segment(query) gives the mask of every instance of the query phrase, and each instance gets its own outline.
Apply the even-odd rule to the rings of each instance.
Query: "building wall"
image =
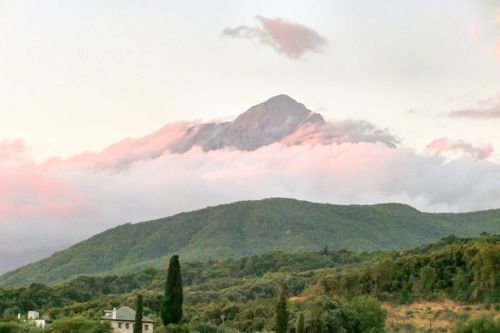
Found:
[[[132,322],[116,321],[111,321],[111,325],[114,333],[132,333],[133,331],[134,323]],[[153,333],[153,324],[151,323],[143,323],[143,333]]]
[[[35,311],[28,311],[27,319],[28,318],[30,320],[35,320],[39,318],[39,312]]]

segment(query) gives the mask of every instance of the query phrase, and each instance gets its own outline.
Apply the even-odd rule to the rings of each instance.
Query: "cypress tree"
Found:
[[[142,296],[140,293],[137,297],[136,306],[136,313],[135,317],[133,333],[142,333],[142,328],[143,324],[142,320],[143,316],[143,303]]]
[[[289,314],[287,308],[287,301],[288,291],[286,286],[283,282],[280,287],[279,293],[278,302],[276,306],[276,317],[275,315],[276,323],[275,321],[276,328],[275,333],[287,333],[288,329],[288,324]]]
[[[182,308],[183,298],[183,294],[180,264],[178,254],[171,257],[168,269],[167,278],[163,303],[161,309],[161,315],[162,321],[165,326],[169,324],[179,324],[182,318],[183,312]]]
[[[299,315],[298,321],[297,322],[296,333],[305,333],[304,316],[303,312],[302,311]]]

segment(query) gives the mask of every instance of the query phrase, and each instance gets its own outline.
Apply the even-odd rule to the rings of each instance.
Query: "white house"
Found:
[[[33,322],[35,322],[35,326],[39,328],[45,328],[46,322],[46,320],[42,319],[37,319]]]
[[[28,311],[27,317],[28,321],[29,321],[35,324],[36,327],[41,328],[45,328],[46,322],[46,320],[41,318],[39,312],[37,311],[31,310],[33,311]],[[19,313],[18,318],[20,318],[20,314]]]
[[[113,333],[132,333],[134,325],[136,312],[129,307],[125,306],[118,309],[114,308],[113,310],[106,310],[105,315],[101,318],[104,320],[109,320],[113,329]],[[154,321],[144,316],[143,317],[143,327],[142,329],[143,333],[153,333],[153,327]]]
[[[27,318],[29,320],[35,320],[39,319],[40,316],[38,311],[28,311]]]

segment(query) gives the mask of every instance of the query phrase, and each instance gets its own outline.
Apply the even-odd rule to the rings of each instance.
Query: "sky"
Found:
[[[465,211],[500,207],[500,6],[497,1],[456,0],[452,1],[218,1],[20,1],[0,0],[0,272],[42,257],[113,226],[127,222],[136,222],[217,204],[240,200],[279,196],[335,203],[370,203],[394,201],[407,203],[425,211]],[[160,139],[181,136],[184,124],[233,119],[251,106],[284,92],[331,122],[365,122],[397,138],[397,150],[371,142],[352,142],[291,146],[279,143],[250,152],[227,150],[205,152],[195,148],[183,154],[172,154],[165,150],[155,157],[140,150],[159,146],[158,136],[148,136],[168,124]],[[112,165],[117,158],[131,159],[126,169],[103,168],[103,164],[83,164],[70,157],[84,153]],[[110,153],[106,148],[124,139],[124,149]],[[140,152],[130,158],[129,142]]]

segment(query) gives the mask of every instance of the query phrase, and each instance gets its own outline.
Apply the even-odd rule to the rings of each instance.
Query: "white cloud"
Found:
[[[23,203],[29,205],[36,214],[19,214],[18,210],[4,211],[0,218],[0,252],[24,252],[32,250],[37,246],[59,248],[118,224],[148,220],[180,212],[228,202],[269,197],[290,197],[314,201],[345,204],[357,203],[402,202],[427,211],[465,211],[500,207],[500,165],[465,157],[449,162],[440,157],[419,154],[412,150],[387,148],[384,144],[362,143],[349,143],[325,145],[301,145],[289,146],[279,143],[251,151],[221,150],[204,152],[197,147],[183,154],[162,154],[159,158],[136,161],[129,168],[121,170],[69,169],[63,164],[49,168],[39,165],[35,169],[48,184],[64,184],[64,189],[76,195],[58,198],[65,210],[48,206],[35,195],[24,199]],[[30,184],[14,178],[12,182],[28,194]],[[24,175],[10,174],[14,177],[24,177]]]

